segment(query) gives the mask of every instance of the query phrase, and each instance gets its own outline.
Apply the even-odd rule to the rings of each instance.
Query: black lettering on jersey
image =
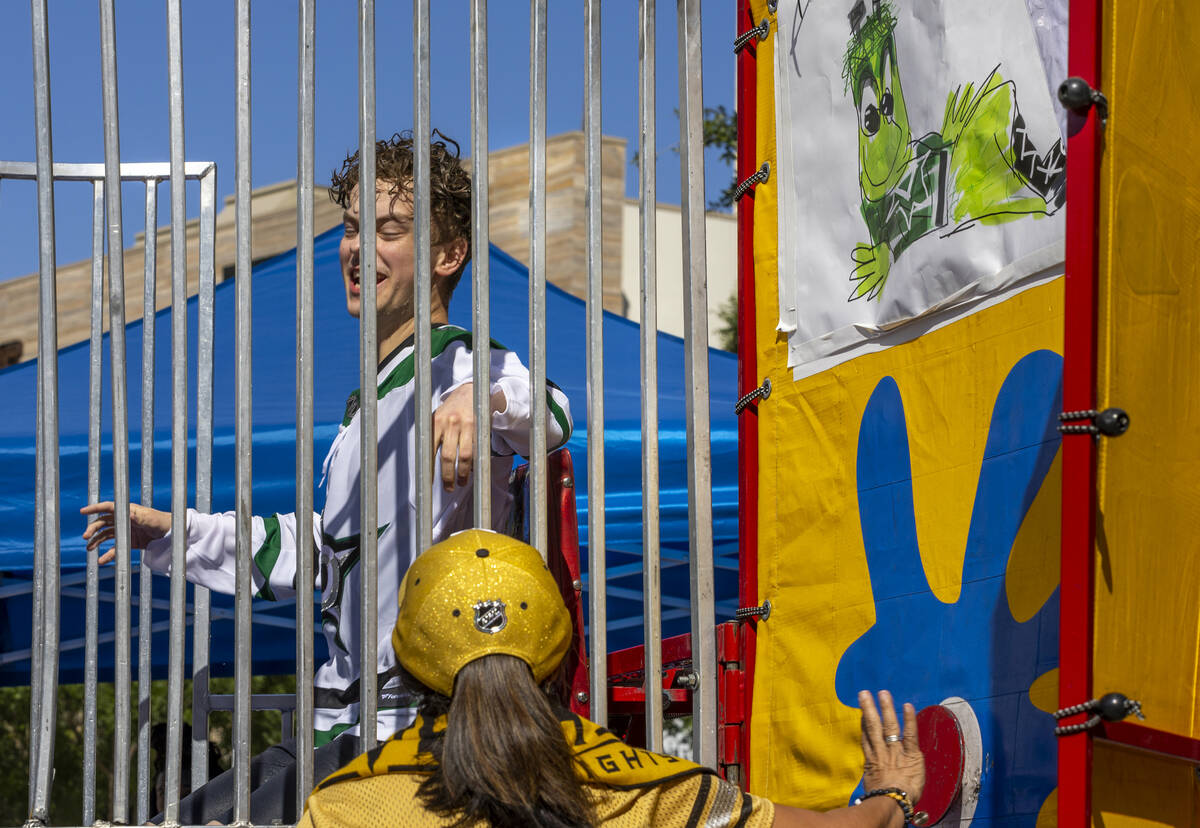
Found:
[[[628,751],[621,751],[621,758],[623,758],[630,769],[634,769],[636,763],[636,768],[643,768],[642,761],[638,754],[638,750],[632,750]]]
[[[596,757],[596,761],[605,772],[610,773],[614,773],[619,771],[619,767],[610,754],[604,754]]]

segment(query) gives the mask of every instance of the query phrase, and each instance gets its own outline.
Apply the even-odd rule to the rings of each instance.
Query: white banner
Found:
[[[1058,0],[976,0],[796,0],[779,4],[776,57],[777,179],[779,191],[779,329],[789,336],[789,364],[797,380],[869,351],[903,341],[1061,273],[1065,156],[1057,109],[1045,69],[1065,65],[1066,1]]]

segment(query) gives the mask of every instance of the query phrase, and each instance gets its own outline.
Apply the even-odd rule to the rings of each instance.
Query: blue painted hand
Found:
[[[1059,448],[1055,414],[1061,409],[1061,356],[1040,350],[1023,357],[1007,375],[994,404],[967,540],[959,599],[945,604],[931,592],[921,561],[915,521],[907,427],[898,386],[889,376],[876,385],[860,424],[857,466],[859,509],[877,622],[843,654],[836,676],[837,696],[846,705],[854,705],[859,688],[886,688],[920,708],[956,695],[969,701],[979,722],[984,758],[976,819],[1000,819],[1007,825],[1032,824],[1055,783],[1054,719],[1031,705],[1028,690],[1036,677],[1057,666],[1058,599],[1057,590],[1032,618],[1022,623],[1013,618],[1005,592],[1005,572],[1015,538]]]

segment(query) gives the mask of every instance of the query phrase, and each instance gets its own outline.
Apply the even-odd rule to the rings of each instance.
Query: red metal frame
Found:
[[[1180,759],[1200,764],[1200,740],[1126,721],[1103,723],[1097,727],[1095,738],[1154,753],[1174,759]]]
[[[757,408],[751,405],[738,420],[739,466],[739,604],[744,607],[758,605],[757,583],[758,433]],[[737,205],[738,229],[738,395],[743,395],[758,386],[756,350],[755,273],[753,242],[753,195],[747,195]],[[757,169],[756,144],[756,55],[752,46],[743,50],[737,57],[737,179],[742,181]],[[755,622],[739,624],[742,679],[745,691],[740,694],[741,711],[726,710],[740,721],[738,749],[741,767],[740,782],[744,791],[749,789],[750,761],[750,726],[756,638]],[[758,22],[753,20],[749,0],[738,0],[736,29],[739,36]]]
[[[588,665],[584,629],[579,556],[579,537],[573,464],[570,452],[566,448],[549,454],[547,505],[549,549],[547,559],[548,566],[555,579],[570,614],[574,633],[570,649],[565,657],[561,681],[562,701],[577,715],[588,719],[590,712],[590,700],[588,696]],[[520,504],[528,495],[527,479],[529,467],[522,464],[516,470],[511,484]],[[513,535],[523,536],[523,526],[513,526]]]
[[[745,672],[744,632],[748,625],[740,622],[726,622],[717,626],[718,744],[718,770],[726,780],[744,786],[746,716],[749,709],[749,686]],[[645,699],[643,678],[645,666],[644,649],[639,646],[608,654],[609,728],[632,745],[644,746],[644,719]],[[685,686],[683,679],[692,673],[690,633],[662,640],[663,676],[661,686],[668,702],[666,713],[670,716],[684,716],[692,713],[692,691]]]
[[[1070,114],[1067,159],[1065,304],[1063,402],[1065,410],[1094,409],[1096,364],[1097,237],[1099,168],[1102,133],[1096,112],[1083,116]],[[1093,563],[1096,462],[1093,438],[1085,433],[1063,437],[1062,529],[1059,656],[1059,704],[1064,708],[1091,698],[1092,662]],[[1090,730],[1058,739],[1058,824],[1081,828],[1090,824],[1092,736]],[[1070,0],[1069,74],[1082,77],[1097,89],[1102,83],[1100,60],[1101,9],[1098,0]],[[1061,722],[1066,725],[1085,718],[1081,715]]]

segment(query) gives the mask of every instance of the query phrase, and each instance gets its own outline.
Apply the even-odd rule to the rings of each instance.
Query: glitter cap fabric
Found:
[[[497,532],[472,529],[456,533],[425,551],[408,570],[399,590],[399,615],[391,638],[400,664],[422,683],[445,696],[451,695],[456,674],[465,664],[489,654],[505,654],[520,658],[530,666],[536,682],[541,683],[554,672],[568,649],[572,634],[571,621],[556,582],[535,548]]]

